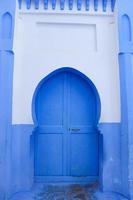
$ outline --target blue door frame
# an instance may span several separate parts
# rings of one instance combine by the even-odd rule
[[[87,182],[97,180],[99,175],[99,156],[98,133],[97,126],[100,115],[100,101],[97,90],[91,81],[85,76],[76,70],[69,68],[62,68],[55,71],[40,82],[35,92],[33,100],[33,118],[36,126],[35,133],[35,176],[36,181],[55,181],[82,182],[80,181]]]

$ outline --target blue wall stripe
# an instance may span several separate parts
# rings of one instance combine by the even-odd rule
[[[26,0],[26,5],[27,9],[30,9],[31,5],[31,0]]]
[[[94,0],[94,10],[97,11],[98,9],[98,3],[99,1],[98,0]]]
[[[63,10],[64,10],[65,2],[65,0],[60,0],[60,9]]]
[[[81,10],[82,2],[82,0],[77,0],[77,10]]]
[[[69,0],[69,10],[72,10],[73,8],[73,0]]]
[[[55,9],[56,7],[56,0],[52,0],[51,4],[52,2],[52,9]]]
[[[87,11],[88,11],[90,7],[90,0],[86,0],[85,2],[86,6],[85,4],[86,10]]]
[[[48,9],[48,0],[44,0],[44,9]]]
[[[35,0],[35,9],[39,9],[39,0]]]
[[[111,7],[112,13],[114,11],[116,0],[111,0]]]
[[[106,12],[107,6],[107,2],[108,4],[107,0],[103,0],[103,11]]]
[[[102,2],[100,0],[85,0],[85,2],[82,0],[77,0],[77,10],[81,10],[82,8],[82,4],[85,3],[85,10],[87,11],[89,10],[90,2],[93,3],[94,3],[94,11],[98,11],[99,5],[102,3],[102,7],[104,12],[106,12],[107,6],[108,5],[112,6],[111,7],[111,10],[114,11],[115,5],[116,0],[110,0],[110,1],[106,0],[102,0]],[[26,8],[29,9],[31,8],[31,3],[32,1],[35,7],[35,9],[39,9],[39,4],[40,0],[24,0],[24,3],[26,4]],[[48,5],[51,4],[52,4],[52,9],[56,9],[56,0],[52,0],[48,1],[49,0],[43,0],[44,2],[44,9],[48,9]],[[69,10],[72,10],[73,8],[73,3],[74,5],[76,1],[74,2],[73,0],[69,0],[67,1],[68,7],[66,6],[66,9],[69,8]],[[64,1],[66,0],[60,0],[60,9],[63,10],[65,9],[65,6]],[[19,4],[19,9],[23,8],[22,7],[22,2],[23,0],[18,0]],[[111,5],[110,4],[111,1]]]
[[[18,0],[19,5],[19,9],[21,9],[22,4],[22,0]]]

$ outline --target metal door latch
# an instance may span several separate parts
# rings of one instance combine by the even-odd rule
[[[71,128],[73,129],[69,128],[69,131],[78,132],[81,130],[78,128]]]

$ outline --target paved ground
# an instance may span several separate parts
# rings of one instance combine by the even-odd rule
[[[42,186],[42,188],[34,193],[34,199],[37,200],[96,200],[96,199],[93,194],[96,190],[98,186],[98,184],[96,183],[92,184],[82,185],[74,184],[76,185],[63,185],[65,186],[52,185]]]
[[[97,183],[92,184],[80,185],[76,184],[72,185],[57,185],[59,184],[53,185],[54,184],[50,185],[42,184],[36,183],[38,184],[34,184],[34,186],[31,191],[24,192],[19,192],[13,195],[9,200],[127,200],[127,199],[120,195],[116,193],[109,193],[105,192],[105,193],[97,189],[99,188]]]

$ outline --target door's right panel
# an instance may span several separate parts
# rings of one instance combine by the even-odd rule
[[[85,80],[80,77],[70,73],[69,80],[69,116],[70,138],[70,172],[71,176],[97,176],[98,174],[98,136],[97,131],[95,127],[96,103],[95,96],[90,86]]]

